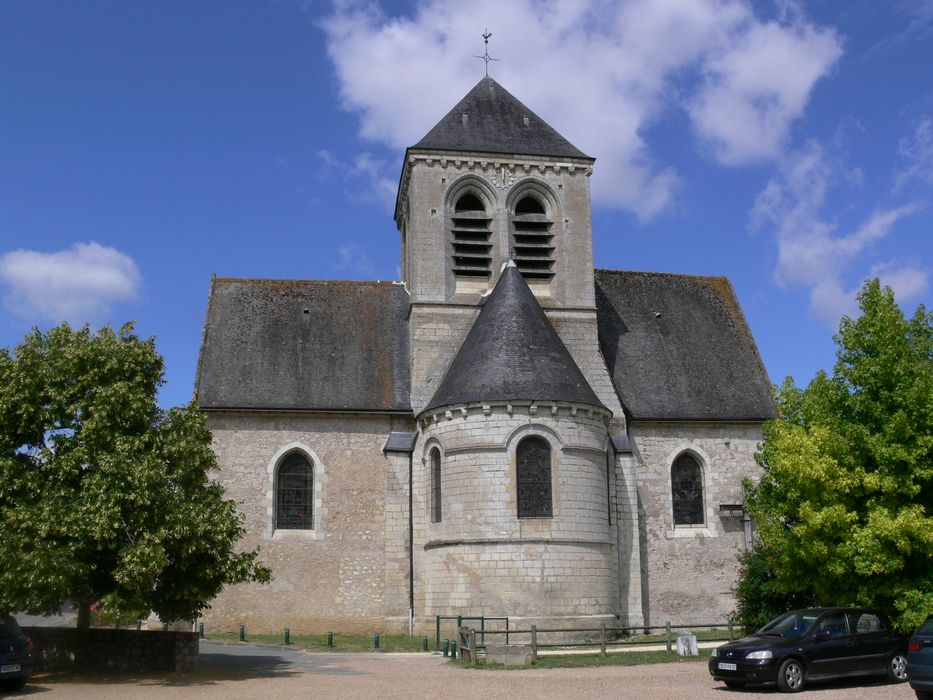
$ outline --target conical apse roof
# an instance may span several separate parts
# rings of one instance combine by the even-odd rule
[[[592,159],[574,146],[549,125],[491,78],[486,76],[473,89],[412,148],[417,149],[530,155]]]
[[[603,407],[516,267],[509,262],[474,323],[437,390],[425,410],[432,410],[441,406],[498,401],[550,401],[574,403]]]

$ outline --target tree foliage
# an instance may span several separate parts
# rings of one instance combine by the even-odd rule
[[[271,573],[257,561],[258,553],[233,551],[244,530],[233,502],[224,499],[221,487],[207,475],[217,467],[204,417],[194,404],[162,412],[156,402],[156,391],[163,382],[163,363],[152,341],[138,338],[129,324],[116,332],[107,327],[96,333],[63,325],[44,333],[34,329],[14,350],[0,349],[0,562],[0,609],[51,613],[67,598],[83,604],[99,600],[112,610],[153,610],[166,620],[193,619],[225,585],[246,580],[268,581]]]
[[[759,484],[751,488],[747,506],[758,526],[777,592],[812,595],[813,602],[826,605],[873,605],[888,613],[901,629],[911,629],[933,611],[933,354],[933,315],[920,306],[908,320],[898,308],[892,291],[875,280],[867,282],[858,296],[862,314],[856,318],[843,317],[837,336],[837,359],[832,376],[820,372],[803,392],[788,379],[777,393],[782,418],[765,424],[763,443],[756,458],[765,471]]]

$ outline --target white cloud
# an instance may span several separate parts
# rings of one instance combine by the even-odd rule
[[[801,115],[816,81],[830,70],[842,50],[834,31],[812,26],[792,4],[782,7],[780,20],[760,20],[743,0],[631,0],[617,4],[594,0],[555,2],[551,0],[480,0],[466,4],[457,0],[425,0],[409,16],[388,17],[376,3],[341,2],[324,22],[328,51],[336,69],[342,105],[359,116],[361,136],[397,149],[416,143],[481,77],[482,65],[474,56],[483,50],[477,35],[465,32],[463,27],[488,26],[494,31],[489,53],[503,62],[491,64],[494,77],[578,147],[599,158],[591,184],[597,204],[630,209],[646,220],[670,205],[681,178],[670,165],[656,162],[644,134],[667,110],[683,108],[697,135],[721,162],[735,164],[777,155],[794,120]]]
[[[349,244],[338,248],[338,261],[335,265],[336,269],[366,278],[371,277],[374,272],[374,267],[363,247],[357,244]]]
[[[100,318],[108,313],[112,304],[134,299],[141,280],[135,262],[128,256],[113,248],[91,242],[74,244],[70,249],[50,253],[28,250],[14,250],[0,256],[0,277],[9,289],[4,301],[13,312],[28,318],[37,315],[54,322],[65,321],[80,323]]]
[[[752,228],[773,227],[778,249],[778,260],[774,278],[783,286],[809,288],[812,314],[832,325],[837,323],[842,314],[852,314],[856,309],[855,299],[858,287],[847,289],[843,281],[845,274],[861,255],[874,250],[874,244],[889,235],[899,221],[923,208],[922,201],[912,201],[898,206],[877,208],[852,232],[840,232],[837,223],[824,215],[828,193],[846,175],[818,143],[810,142],[800,151],[789,155],[781,165],[777,174],[760,193],[750,214]],[[891,284],[901,300],[914,296],[926,287],[926,273],[913,265],[876,264],[865,276],[880,276],[886,284]]]
[[[871,270],[870,276],[879,278],[883,284],[891,287],[897,299],[902,302],[908,300],[917,298],[926,293],[929,285],[929,273],[920,267],[909,263],[906,264],[898,261],[889,261],[874,265]]]
[[[902,139],[899,144],[899,153],[906,162],[905,166],[899,170],[896,176],[895,189],[900,192],[905,190],[913,185],[928,186],[933,185],[933,119],[925,117],[918,124],[913,134],[909,137]]]
[[[351,180],[357,183],[348,195],[350,199],[357,201],[372,202],[382,205],[386,210],[391,211],[395,203],[397,182],[389,175],[391,166],[384,160],[374,158],[368,151],[357,154],[352,163],[344,162],[327,150],[320,150],[317,155],[323,163],[345,180]]]

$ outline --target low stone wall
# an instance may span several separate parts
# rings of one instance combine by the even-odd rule
[[[115,670],[133,672],[164,671],[185,672],[192,670],[196,664],[198,653],[198,634],[191,632],[180,632],[142,631],[118,629],[92,629],[83,631],[67,628],[25,627],[24,631],[32,637],[35,647],[35,671],[88,670]]]

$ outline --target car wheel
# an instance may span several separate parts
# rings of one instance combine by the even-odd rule
[[[727,688],[735,690],[740,690],[745,688],[745,683],[731,680],[727,680],[723,682]]]
[[[27,678],[19,678],[15,679],[8,679],[0,681],[0,690],[7,692],[13,692],[21,690],[24,686],[26,682]]]
[[[802,690],[804,686],[805,680],[804,668],[802,663],[796,659],[787,659],[781,665],[778,672],[777,679],[778,688],[783,692],[798,692]]]
[[[907,673],[907,659],[902,653],[894,653],[889,659],[887,667],[887,677],[890,682],[897,683],[905,682],[908,678]]]

